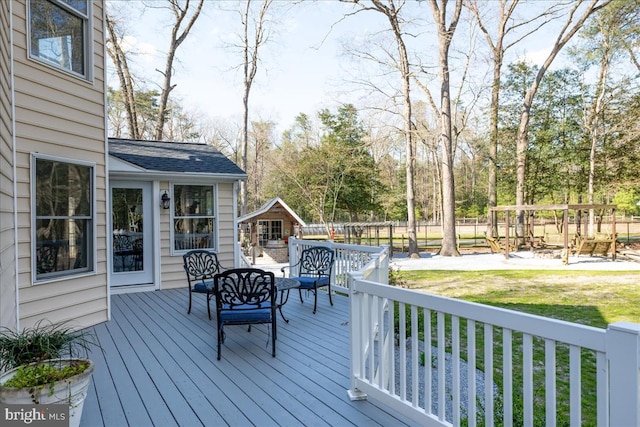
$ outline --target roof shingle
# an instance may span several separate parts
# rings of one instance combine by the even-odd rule
[[[181,172],[234,175],[245,175],[244,171],[214,147],[209,145],[197,143],[171,142],[109,138],[109,154],[115,157],[150,171]]]

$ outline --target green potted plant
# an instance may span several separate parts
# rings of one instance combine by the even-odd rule
[[[6,328],[0,328],[0,373],[0,403],[11,404],[56,404],[67,403],[69,407],[69,426],[79,426],[83,405],[94,368],[93,363],[87,357],[89,348],[97,344],[94,336],[88,332],[74,329],[65,323],[46,323],[41,321],[32,327],[17,331]]]

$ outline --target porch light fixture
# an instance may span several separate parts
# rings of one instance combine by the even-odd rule
[[[161,197],[161,205],[163,209],[169,209],[170,207],[170,202],[171,200],[166,190],[165,190]]]

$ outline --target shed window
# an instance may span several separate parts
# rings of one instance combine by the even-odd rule
[[[88,0],[29,0],[29,19],[30,29],[29,50],[31,57],[53,66],[66,70],[83,77],[88,78],[89,38],[89,5]]]
[[[282,220],[258,220],[258,234],[259,246],[266,247],[269,240],[280,240],[283,238],[282,231]]]
[[[90,165],[34,156],[33,160],[35,179],[32,180],[34,200],[32,200],[34,229],[33,248],[33,267],[35,282],[92,271],[94,247],[93,231],[95,220],[93,203],[94,193],[94,166]]]
[[[194,249],[216,249],[215,239],[216,231],[215,200],[216,186],[188,185],[175,185],[173,187],[173,235],[174,251],[184,251]]]

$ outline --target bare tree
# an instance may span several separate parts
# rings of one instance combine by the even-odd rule
[[[263,0],[259,10],[257,16],[253,17],[251,6],[251,0],[245,0],[245,7],[243,12],[241,12],[241,19],[243,31],[241,40],[243,60],[242,64],[243,74],[243,101],[241,147],[241,168],[247,171],[248,163],[249,119],[249,102],[250,92],[258,69],[259,59],[259,50],[269,39],[269,33],[267,23],[267,12],[272,3],[272,0]],[[241,180],[240,187],[240,215],[245,215],[247,210],[248,194],[247,183]]]
[[[266,172],[265,160],[274,144],[274,131],[275,125],[272,121],[251,121],[251,129],[250,136],[253,143],[253,151],[250,164],[247,170],[250,180],[250,184],[252,188],[249,189],[251,194],[249,206],[252,209],[256,209],[262,205],[265,201],[262,195],[262,184],[264,183]]]
[[[520,206],[524,205],[525,199],[526,157],[528,142],[528,130],[532,103],[538,88],[546,72],[560,51],[578,31],[591,15],[609,4],[613,0],[591,0],[585,5],[586,0],[576,0],[570,8],[566,21],[560,30],[551,51],[540,68],[532,84],[528,89],[525,95],[516,138],[516,205]],[[517,215],[517,227],[516,232],[518,237],[523,238],[524,211],[518,210]],[[579,11],[581,6],[585,7],[580,15]]]
[[[387,0],[385,5],[383,0],[371,0],[371,5],[367,6],[356,0],[350,1],[360,5],[363,10],[370,10],[383,14],[388,20],[397,48],[397,68],[400,74],[402,88],[403,122],[403,131],[405,142],[405,163],[406,185],[407,213],[408,253],[410,257],[415,258],[419,257],[417,241],[415,210],[415,192],[414,187],[416,158],[415,153],[415,143],[413,135],[411,95],[411,71],[407,49],[403,35],[401,11],[406,1]]]
[[[174,20],[166,58],[164,71],[157,70],[163,75],[162,90],[160,96],[157,121],[155,135],[155,140],[162,140],[164,131],[164,125],[168,115],[169,101],[169,95],[176,85],[171,83],[173,72],[173,64],[178,47],[183,43],[193,26],[199,16],[205,0],[200,0],[196,2],[195,10],[190,10],[191,6],[191,0],[167,0],[169,6],[162,6],[169,9],[173,16]]]
[[[448,25],[447,22],[447,8],[448,0],[429,0],[438,33],[440,84],[441,91],[440,98],[441,104],[440,113],[441,141],[443,146],[442,155],[442,198],[443,220],[443,236],[440,254],[444,256],[459,256],[460,254],[457,248],[455,226],[455,198],[454,165],[450,85],[449,64],[449,49],[460,17],[462,6],[462,0],[456,0],[454,10]]]
[[[499,0],[498,5],[497,21],[493,30],[489,28],[485,15],[493,16],[495,11],[490,6],[483,2],[479,8],[478,0],[468,0],[466,6],[475,18],[481,31],[484,35],[492,56],[493,74],[491,88],[490,113],[488,183],[488,202],[489,208],[497,206],[497,159],[499,142],[498,121],[498,114],[500,105],[499,96],[501,85],[501,76],[504,57],[507,50],[538,30],[549,22],[558,6],[553,4],[539,14],[529,19],[518,21],[512,19],[517,6],[522,2],[518,0]],[[488,214],[487,231],[488,236],[497,236],[497,216]],[[510,42],[506,41],[508,35],[527,27],[534,23],[533,27],[523,32]]]
[[[128,54],[123,47],[123,40],[125,35],[125,31],[120,24],[122,18],[113,18],[111,11],[106,14],[106,27],[107,31],[106,50],[114,65],[121,89],[122,97],[122,101],[126,116],[126,125],[129,137],[136,139],[140,139],[140,134],[138,130],[138,123],[135,96],[134,79],[130,71],[128,61]]]

